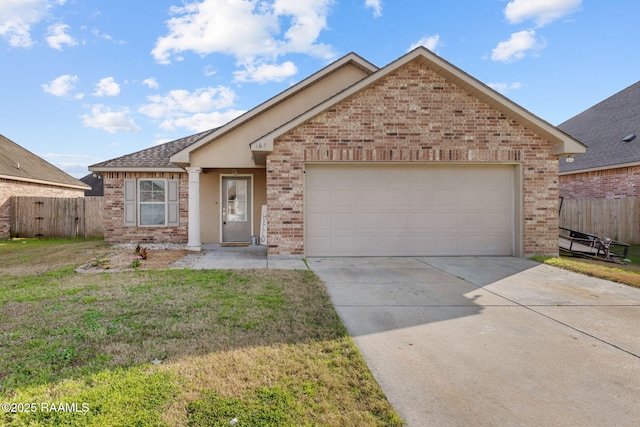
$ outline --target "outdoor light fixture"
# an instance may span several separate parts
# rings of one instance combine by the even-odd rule
[[[571,154],[567,156],[565,160],[568,163],[572,163],[574,160],[573,154]]]

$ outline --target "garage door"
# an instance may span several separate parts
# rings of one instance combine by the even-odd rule
[[[506,165],[404,165],[367,166],[349,165],[306,165],[305,184],[305,251],[307,256],[422,256],[445,255],[513,255],[514,242],[514,167]]]

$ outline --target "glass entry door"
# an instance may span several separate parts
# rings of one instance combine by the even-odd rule
[[[251,234],[251,213],[252,209],[251,204],[251,177],[222,177],[222,242],[250,242]]]

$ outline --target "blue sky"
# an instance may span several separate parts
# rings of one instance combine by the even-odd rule
[[[76,177],[85,176],[88,165],[222,125],[349,52],[355,52],[380,68],[421,44],[555,126],[640,79],[640,49],[635,30],[640,4],[637,0],[203,0],[118,0],[100,1],[74,0],[0,0],[0,133]]]

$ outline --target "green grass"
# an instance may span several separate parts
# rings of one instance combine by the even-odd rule
[[[531,259],[561,268],[587,275],[613,281],[635,287],[640,287],[640,246],[630,246],[627,258],[632,262],[624,265],[590,259],[563,255],[559,257],[534,257]]]
[[[84,263],[105,249],[103,242],[47,242],[9,243],[0,247],[0,266],[6,256],[13,260],[12,274],[0,273],[0,402],[37,403],[37,412],[0,413],[0,426],[201,426],[228,425],[236,417],[238,426],[283,425],[402,425],[377,384],[337,316],[319,279],[311,271],[276,271],[272,270],[224,271],[159,270],[81,275],[73,272],[73,267]],[[20,250],[38,254],[36,258],[53,260],[47,268],[42,262],[39,274],[30,274],[28,265],[34,259],[21,255]],[[43,410],[42,404],[61,405],[75,412]],[[66,265],[51,251],[66,253]]]

